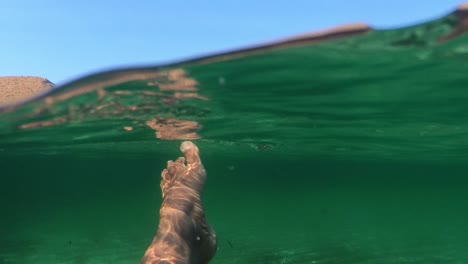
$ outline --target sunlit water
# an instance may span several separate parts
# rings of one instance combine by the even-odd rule
[[[161,68],[138,69],[99,74],[65,85],[49,96],[0,117],[0,209],[0,263],[138,263],[155,234],[161,200],[160,175],[168,160],[180,156],[178,148],[182,140],[191,139],[199,145],[208,176],[204,200],[208,219],[219,235],[219,250],[212,263],[468,263],[468,191],[468,89],[468,40],[463,38],[438,46],[434,40],[450,31],[451,17],[421,26],[402,30],[374,32],[365,36],[311,46],[298,47],[205,63],[188,62]]]

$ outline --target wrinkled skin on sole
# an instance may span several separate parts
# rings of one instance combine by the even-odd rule
[[[186,141],[181,144],[181,149],[185,157],[180,157],[175,161],[168,161],[167,168],[163,170],[162,175],[161,187],[163,198],[163,202],[160,211],[160,220],[157,233],[152,243],[147,250],[141,262],[143,264],[204,264],[209,262],[215,254],[217,249],[217,241],[215,232],[206,221],[204,210],[202,203],[202,193],[206,179],[206,172],[199,156],[199,150],[197,146],[191,142]]]

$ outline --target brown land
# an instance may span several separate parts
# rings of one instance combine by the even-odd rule
[[[467,33],[468,31],[468,3],[464,3],[460,5],[457,8],[454,13],[457,17],[458,20],[458,24],[451,33],[439,39],[439,43],[443,43],[449,41],[450,41],[463,35]]]
[[[374,30],[367,24],[363,23],[355,23],[335,27],[327,30],[313,32],[300,35],[264,44],[258,45],[236,50],[222,54],[215,55],[192,60],[194,62],[203,64],[221,61],[228,60],[262,52],[273,50],[316,44],[328,41],[352,37],[369,33]]]
[[[48,80],[44,78],[38,77],[31,77],[27,76],[23,77],[19,76],[12,77],[0,77],[0,105],[5,104],[11,104],[23,101],[32,98],[40,93],[48,90],[52,88],[54,84]]]

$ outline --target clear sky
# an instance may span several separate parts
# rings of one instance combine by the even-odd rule
[[[365,22],[376,28],[391,28],[409,25],[440,17],[455,9],[463,1],[459,0],[279,0],[233,0],[229,1],[215,0],[136,0],[132,1],[86,0],[68,1],[54,0],[12,0],[0,2],[0,76],[24,75],[45,77],[55,83],[61,83],[95,71],[125,66],[149,65],[223,51],[344,24],[356,22]]]

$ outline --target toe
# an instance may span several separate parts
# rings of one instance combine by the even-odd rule
[[[187,167],[186,169],[185,162],[185,158],[181,157],[174,161],[168,161],[167,168],[170,179],[176,180],[177,178],[181,177],[185,174]]]
[[[162,177],[164,181],[170,181],[171,179],[171,175],[168,171],[167,169],[164,169],[161,174],[161,178]]]
[[[182,152],[183,152],[188,164],[190,165],[194,165],[202,163],[201,162],[199,155],[199,150],[197,146],[193,143],[189,141],[186,141],[182,143],[180,148]]]

